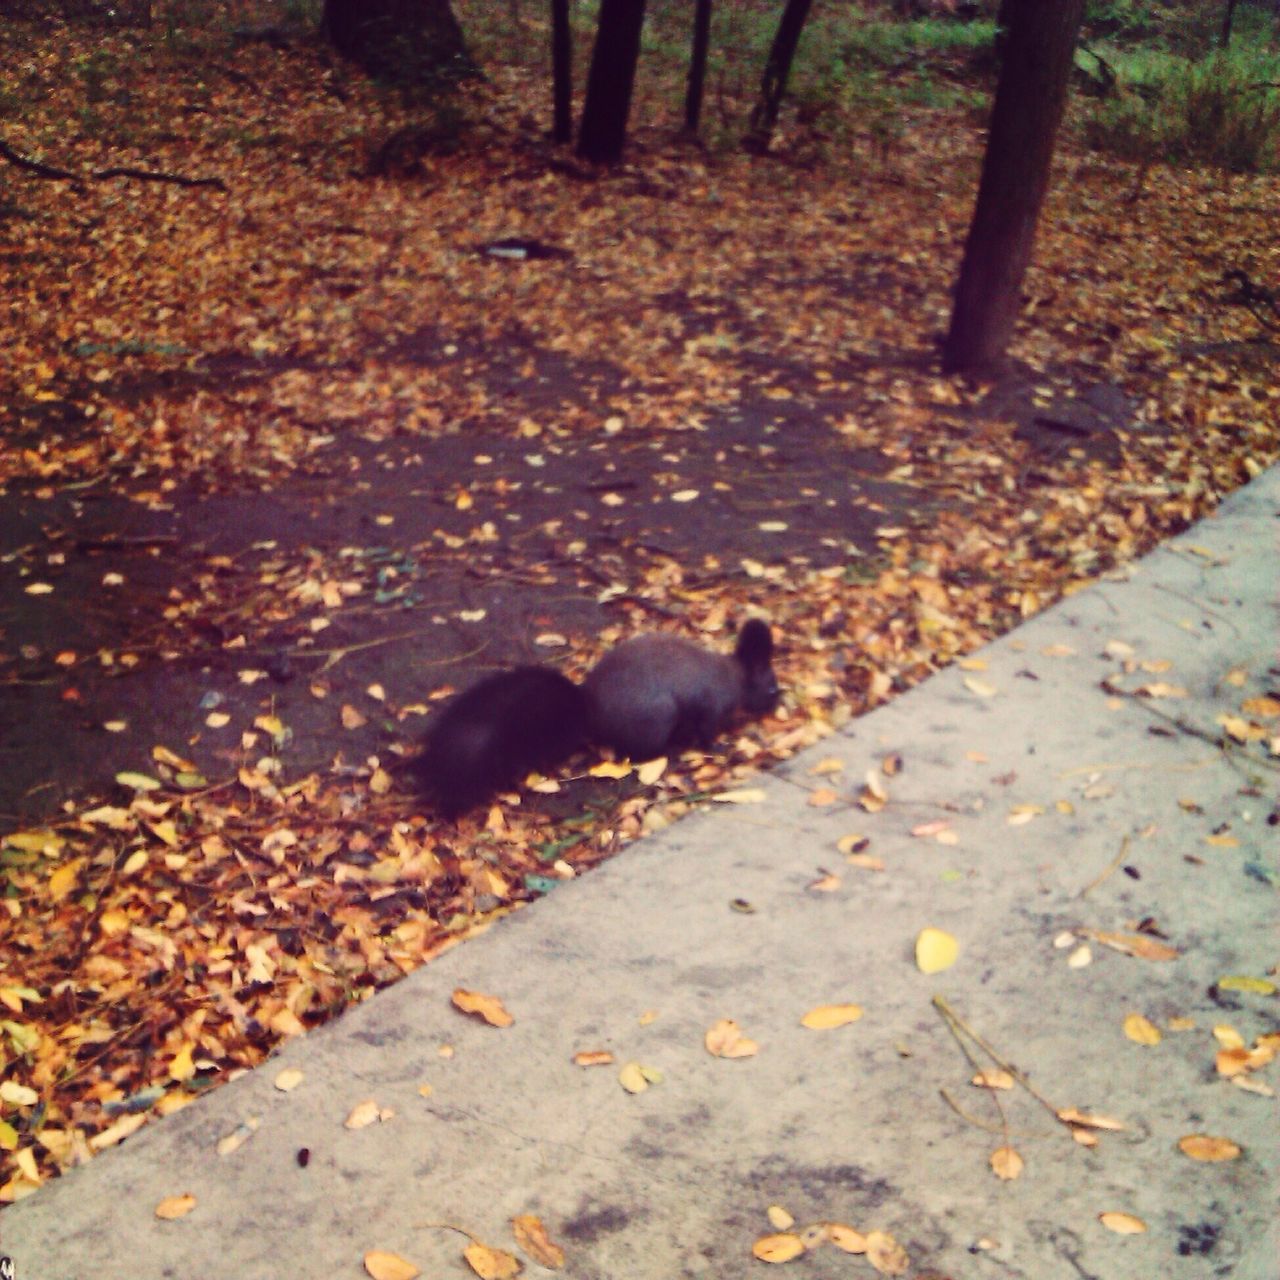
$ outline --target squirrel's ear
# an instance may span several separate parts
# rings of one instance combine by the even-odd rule
[[[735,650],[735,657],[742,665],[752,667],[768,665],[771,660],[773,649],[773,642],[771,632],[767,623],[760,619],[752,618],[745,623],[739,635]]]

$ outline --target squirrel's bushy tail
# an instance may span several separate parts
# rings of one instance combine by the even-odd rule
[[[488,676],[452,699],[437,716],[415,770],[423,788],[438,810],[451,819],[488,800],[496,791],[520,781],[527,772],[552,768],[586,745],[588,716],[586,692],[560,673],[545,666],[526,666]]]

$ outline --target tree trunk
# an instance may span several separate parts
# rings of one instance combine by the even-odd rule
[[[645,10],[645,0],[601,0],[596,38],[589,72],[577,153],[587,160],[599,163],[613,163],[620,159],[624,145]]]
[[[477,68],[467,49],[462,32],[448,0],[325,0],[323,24],[327,37],[338,52],[359,64],[372,76],[404,84],[413,83],[426,84],[476,73]]]
[[[975,212],[966,243],[944,355],[944,366],[948,371],[975,370],[1000,364],[1012,335],[1020,306],[1020,288],[1031,256],[1038,216],[1048,187],[1056,131],[1062,115],[1084,0],[1014,0],[1008,6],[1009,30],[992,112]]]
[[[1225,49],[1229,46],[1232,32],[1234,15],[1237,5],[1237,0],[1226,0],[1220,35],[1220,46]]]
[[[769,53],[762,79],[760,100],[752,113],[745,143],[750,150],[763,152],[768,149],[777,120],[794,56],[813,0],[787,0]]]
[[[698,133],[705,78],[712,8],[712,0],[696,0],[694,22],[693,39],[685,104],[685,131],[694,137]]]
[[[551,0],[552,33],[553,93],[553,140],[557,143],[568,143],[572,136],[572,51],[569,0]]]

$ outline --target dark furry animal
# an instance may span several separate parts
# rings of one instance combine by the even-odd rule
[[[549,667],[530,665],[486,677],[453,698],[437,716],[415,768],[425,791],[442,813],[451,820],[488,799],[494,792],[520,781],[530,770],[551,768],[585,745],[588,717],[584,689]]]
[[[634,760],[646,759],[692,744],[707,749],[740,711],[757,716],[773,710],[780,693],[772,667],[773,641],[768,625],[755,618],[744,624],[732,657],[712,652],[690,640],[660,632],[628,639],[606,654],[586,678],[590,739]]]
[[[732,656],[712,652],[687,639],[657,632],[628,639],[604,656],[580,687],[550,667],[531,665],[487,677],[455,697],[437,716],[416,769],[425,791],[439,810],[451,820],[486,801],[496,791],[520,781],[528,771],[551,769],[592,741],[638,761],[693,745],[708,749],[739,712],[760,716],[774,709],[780,693],[772,667],[773,640],[768,625],[757,619],[745,623]]]

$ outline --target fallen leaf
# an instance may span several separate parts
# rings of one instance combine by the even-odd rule
[[[762,787],[733,789],[718,793],[710,797],[714,802],[744,805],[763,803],[767,795]]]
[[[376,1122],[381,1118],[382,1113],[375,1099],[365,1099],[354,1107],[344,1122],[344,1127],[350,1130],[358,1130]]]
[[[502,1250],[492,1248],[473,1240],[463,1251],[464,1258],[476,1274],[483,1280],[508,1280],[520,1274],[523,1266],[515,1256]]]
[[[1162,1038],[1160,1030],[1143,1015],[1138,1013],[1131,1013],[1125,1017],[1123,1025],[1124,1034],[1132,1041],[1140,1045],[1151,1046],[1159,1044]]]
[[[189,1214],[195,1206],[197,1202],[195,1197],[189,1193],[164,1198],[157,1205],[154,1211],[156,1217],[165,1220],[177,1220]]]
[[[831,1243],[842,1250],[851,1254],[863,1254],[867,1252],[867,1236],[863,1233],[856,1230],[844,1224],[834,1223],[825,1223],[827,1237]]]
[[[771,1225],[778,1231],[788,1231],[795,1223],[794,1217],[783,1207],[775,1204],[768,1207],[767,1214]]]
[[[927,927],[921,931],[917,938],[915,946],[915,956],[918,969],[925,974],[934,974],[948,969],[956,962],[959,952],[959,944],[953,936],[937,928]]]
[[[1145,1233],[1148,1229],[1146,1223],[1141,1219],[1133,1215],[1119,1211],[1108,1211],[1099,1214],[1099,1221],[1110,1230],[1118,1234],[1127,1235]]]
[[[619,1074],[619,1081],[624,1089],[631,1094],[638,1094],[644,1091],[649,1087],[650,1081],[643,1067],[638,1062],[632,1061],[624,1065]]]
[[[721,1019],[706,1032],[704,1039],[706,1050],[714,1056],[725,1058],[737,1058],[753,1056],[758,1052],[758,1044],[744,1035],[736,1022],[730,1019]]]
[[[886,1275],[894,1276],[903,1274],[909,1267],[909,1258],[905,1250],[888,1232],[872,1231],[865,1235],[866,1256],[877,1272]]]
[[[1242,1153],[1242,1148],[1229,1138],[1200,1134],[1186,1135],[1178,1141],[1178,1146],[1183,1154],[1194,1160],[1204,1162],[1220,1162],[1238,1158]]]
[[[804,1243],[798,1235],[788,1232],[759,1237],[752,1246],[753,1255],[759,1260],[769,1263],[785,1263],[805,1253]]]
[[[802,1025],[810,1029],[832,1029],[849,1024],[858,1020],[863,1016],[864,1009],[856,1004],[849,1003],[817,1006],[805,1013],[801,1019]]]
[[[992,1153],[989,1160],[990,1165],[996,1176],[1003,1180],[1013,1180],[1019,1177],[1024,1167],[1022,1159],[1018,1153],[1012,1147],[1002,1146]]]
[[[574,1064],[583,1067],[607,1065],[614,1061],[614,1056],[610,1051],[600,1050],[596,1051],[583,1051],[574,1055],[572,1060]]]
[[[491,1025],[500,1028],[512,1025],[514,1020],[498,997],[457,987],[452,994],[452,1003],[462,1012],[478,1016]]]
[[[525,1214],[512,1218],[512,1227],[517,1244],[538,1263],[545,1268],[556,1270],[564,1266],[565,1259],[564,1250],[550,1239],[542,1222],[536,1215]]]
[[[1063,1108],[1056,1112],[1057,1117],[1063,1122],[1088,1128],[1117,1132],[1126,1130],[1124,1122],[1108,1116],[1082,1112],[1075,1108]]]
[[[1132,956],[1154,962],[1170,961],[1176,959],[1179,953],[1176,949],[1146,935],[1138,934],[1121,934],[1092,930],[1088,930],[1088,936],[1108,947]]]
[[[1233,975],[1220,978],[1216,985],[1220,990],[1243,992],[1268,996],[1276,994],[1277,989],[1276,985],[1267,979],[1252,976]]]
[[[280,1091],[289,1092],[296,1088],[302,1081],[304,1077],[303,1071],[297,1068],[285,1068],[278,1073],[273,1083],[275,1088]]]
[[[1014,1077],[1007,1071],[999,1068],[983,1068],[974,1075],[971,1082],[974,1086],[997,1090],[1011,1090],[1015,1083]]]

